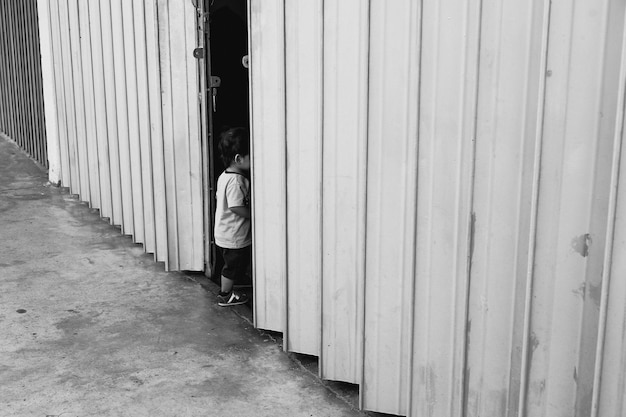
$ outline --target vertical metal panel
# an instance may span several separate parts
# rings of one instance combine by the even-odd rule
[[[35,134],[33,138],[37,143],[38,151],[37,160],[44,166],[49,167],[47,146],[46,141],[46,127],[45,120],[42,116],[46,111],[44,102],[43,87],[43,70],[41,65],[42,49],[41,38],[39,33],[38,16],[38,0],[31,0],[28,2],[31,19],[29,26],[29,32],[31,35],[31,58],[33,61],[33,74],[35,74],[32,78],[34,82],[32,85],[34,101],[34,118]],[[36,75],[41,73],[41,77]],[[44,52],[49,54],[49,51]]]
[[[120,45],[124,54],[126,89],[126,95],[128,114],[130,177],[132,194],[133,238],[136,243],[145,243],[144,211],[142,175],[141,144],[139,129],[139,111],[135,43],[134,11],[132,1],[126,1],[121,4],[123,35],[123,45]]]
[[[303,2],[295,0],[285,0],[286,54],[286,114],[287,158],[290,162],[287,167],[287,220],[288,242],[287,251],[289,284],[287,296],[288,308],[288,325],[286,333],[286,348],[291,351],[319,356],[320,352],[321,317],[321,230],[322,132],[322,0]],[[299,237],[307,236],[306,240]]]
[[[92,55],[89,12],[87,4],[78,3],[78,9],[79,34],[80,44],[80,59],[82,70],[84,104],[85,126],[84,142],[86,146],[86,158],[83,162],[88,168],[89,202],[92,208],[101,208],[100,174],[97,141],[98,143],[98,134],[96,122],[95,104],[94,73],[92,63]]]
[[[8,86],[7,76],[9,72],[7,68],[9,59],[2,59],[0,62],[0,84],[2,87],[0,90],[0,131],[6,134],[8,131],[9,109],[6,103],[6,99]],[[0,36],[0,52],[2,57],[8,57],[8,32],[5,25],[2,26],[2,36]],[[6,16],[6,3],[0,3],[0,16]]]
[[[170,63],[172,61],[171,50],[169,0],[158,0],[158,7],[156,11],[158,18],[159,55],[161,69],[160,73],[161,77],[160,83],[161,89],[163,153],[163,161],[165,177],[166,220],[168,241],[167,249],[168,259],[166,266],[175,269],[179,262],[178,241],[178,218],[176,201],[177,197],[177,192],[175,184],[175,176],[173,116],[173,97],[174,93]]]
[[[58,154],[60,167],[59,174],[57,181],[60,181],[67,186],[70,180],[70,169],[68,159],[67,120],[65,102],[65,83],[62,56],[61,35],[59,11],[59,0],[51,0],[49,4],[50,10],[51,40],[54,64],[54,73],[56,108],[58,119],[58,133],[59,143]]]
[[[69,175],[64,178],[63,184],[69,187],[71,193],[75,194],[79,194],[80,190],[80,185],[78,159],[78,155],[76,124],[76,107],[74,101],[74,80],[72,72],[71,41],[70,42],[68,0],[58,0],[58,10],[60,41],[60,60],[63,79],[63,104],[65,108],[66,130],[67,139],[65,142],[65,160],[62,156],[62,160],[68,167]]]
[[[153,187],[155,234],[156,245],[155,260],[166,262],[166,269],[169,269],[169,261],[167,225],[165,168],[164,157],[163,124],[161,86],[161,74],[159,62],[159,36],[157,0],[151,0],[143,3],[145,7],[146,46],[148,73],[148,85],[151,151],[152,164],[153,170],[152,175]]]
[[[110,0],[113,59],[115,94],[115,109],[116,113],[119,167],[121,190],[122,216],[123,220],[120,224],[122,228],[122,233],[134,235],[135,229],[134,220],[132,179],[130,149],[129,114],[127,96],[129,88],[126,77],[126,60],[124,48],[124,40],[122,4],[122,0]]]
[[[116,85],[114,65],[114,45],[112,27],[111,7],[110,0],[100,0],[100,23],[102,31],[101,39],[102,43],[103,61],[102,60],[104,77],[106,114],[108,151],[110,164],[109,169],[111,181],[111,188],[112,210],[110,220],[111,224],[119,225],[123,222],[122,195],[122,190],[120,170],[120,165],[117,112],[116,107]]]
[[[12,115],[13,123],[11,136],[16,138],[16,142],[20,147],[24,147],[23,134],[24,125],[23,118],[23,113],[21,108],[22,86],[20,80],[21,71],[19,69],[19,56],[20,50],[19,29],[17,24],[15,3],[9,3],[7,25],[9,29],[10,39],[9,43],[11,52],[10,57],[11,61],[10,70],[12,81],[14,102],[13,103],[14,111]]]
[[[254,319],[256,327],[284,332],[286,324],[286,246],[286,190],[285,109],[284,0],[249,0],[251,98],[252,132],[253,205],[254,216],[253,227],[254,289]]]
[[[369,3],[358,0],[337,2],[324,2],[324,45],[323,166],[323,225],[322,257],[323,261],[322,308],[322,346],[320,369],[322,378],[360,384],[362,367],[363,302],[365,275],[365,203],[366,189],[368,58]]]
[[[610,160],[615,118],[617,73],[623,23],[610,18],[611,15],[623,16],[623,2],[608,1],[569,4],[552,3],[548,65],[549,76],[547,81],[541,185],[539,199],[532,310],[532,352],[527,409],[529,414],[540,416],[585,416],[590,414],[595,351],[599,311],[599,302],[609,189],[610,165],[603,162]]]
[[[542,1],[511,3],[483,0],[480,55],[479,81],[480,89],[478,98],[473,209],[474,213],[468,326],[471,330],[467,342],[466,385],[466,416],[517,416],[519,400],[526,282],[534,156],[534,148],[540,90],[539,86],[543,16]]]
[[[45,120],[42,116],[44,111],[42,85],[42,76],[39,38],[37,0],[16,1],[4,2],[0,6],[0,18],[3,22],[0,40],[0,52],[2,56],[0,83],[0,133],[11,139],[34,159],[44,166],[48,166],[45,138]]]
[[[85,201],[89,201],[90,195],[89,176],[90,178],[89,165],[87,155],[85,110],[84,97],[84,87],[81,58],[80,33],[78,14],[78,4],[76,0],[67,0],[67,5],[69,36],[69,53],[71,65],[69,71],[69,75],[71,82],[71,91],[73,95],[72,110],[75,126],[75,135],[73,145],[75,148],[74,155],[77,172],[77,186],[74,192],[82,197]]]
[[[626,29],[623,32],[616,118],[611,169],[609,204],[607,224],[606,250],[603,263],[598,345],[596,352],[596,363],[591,417],[606,416],[623,416],[626,412],[626,405],[623,401],[626,397],[626,333],[624,325],[626,321],[626,260],[623,255],[626,251],[626,224],[625,220],[626,186],[626,147],[624,147],[624,130],[626,115]]]
[[[121,225],[123,233],[132,235],[170,269],[202,270],[204,266],[199,107],[198,98],[199,76],[197,63],[191,54],[196,41],[194,5],[176,3],[171,9],[172,27],[168,19],[159,20],[155,2],[130,3],[117,0],[101,0],[97,2],[82,2],[78,0],[56,0],[49,3],[50,25],[47,31],[52,48],[54,75],[48,82],[53,87],[60,155],[61,174],[59,179],[83,200],[101,209],[101,215],[110,217],[112,224]],[[169,100],[161,101],[161,73],[169,75]],[[169,115],[170,137],[163,136],[163,114]],[[164,158],[164,141],[169,143],[172,158],[166,162]],[[173,173],[167,188],[165,181],[166,169]],[[170,56],[169,41],[178,45]],[[166,35],[160,43],[158,34],[159,27]],[[172,226],[177,233],[167,233],[167,228]]]
[[[141,171],[139,176],[141,180],[144,235],[143,243],[147,252],[152,253],[156,252],[155,213],[153,194],[154,192],[153,167],[151,151],[152,144],[151,137],[150,103],[149,92],[149,74],[147,44],[147,28],[145,20],[145,6],[143,0],[133,0],[133,19],[135,32],[134,53],[136,61],[137,94],[138,112],[138,140],[140,148]]]
[[[416,258],[413,362],[412,366],[413,390],[411,415],[444,416],[457,416],[463,413],[463,384],[465,376],[465,347],[468,328],[466,322],[469,270],[468,261],[471,255],[471,205],[473,186],[473,144],[476,139],[475,125],[481,1],[471,1],[460,7],[453,1],[424,3],[422,36],[419,149]]]
[[[166,157],[165,161],[169,249],[169,264],[172,269],[203,270],[202,190],[201,186],[202,172],[200,163],[201,149],[199,137],[199,115],[197,66],[192,54],[195,44],[195,24],[189,25],[184,22],[195,22],[195,8],[188,2],[164,1],[159,3],[159,16],[160,38],[163,96],[164,150]]]
[[[49,0],[38,0],[37,5],[39,30],[41,33],[40,38],[40,42],[43,94],[43,106],[45,110],[45,134],[42,138],[47,141],[45,146],[49,168],[48,173],[49,180],[53,183],[57,183],[61,178],[61,170],[59,148],[58,115],[57,111],[56,82],[54,63],[54,51],[53,49],[50,4]],[[2,69],[2,63],[0,63],[0,72],[4,72]],[[0,49],[3,43],[0,39]],[[0,80],[2,80],[2,75],[0,75]],[[2,101],[4,104],[4,97]]]
[[[100,8],[99,2],[88,2],[87,7],[92,66],[93,86],[93,113],[95,129],[91,134],[96,142],[96,148],[97,160],[94,167],[98,167],[98,172],[100,196],[100,215],[112,220],[113,214],[113,204],[110,166],[111,168],[107,119],[106,95],[104,65],[102,28]]]
[[[186,89],[180,89],[186,93],[187,121],[185,136],[180,138],[187,143],[187,166],[181,166],[181,176],[186,177],[189,189],[188,205],[189,211],[183,214],[190,220],[185,237],[186,243],[184,247],[186,256],[181,264],[180,269],[197,271],[204,269],[204,229],[202,171],[202,154],[201,133],[202,135],[200,100],[199,96],[200,88],[200,67],[192,52],[197,45],[197,11],[192,2],[186,1],[184,5],[184,12],[185,22],[182,26],[185,37],[185,64],[186,74],[185,83]]]
[[[413,286],[415,269],[415,217],[418,159],[417,145],[418,131],[419,64],[420,4],[410,1],[385,2],[373,0],[370,5],[370,41],[367,206],[364,355],[362,397],[363,406],[370,410],[406,415],[409,410],[410,394],[411,332],[413,324]]]
[[[27,88],[28,84],[27,80],[28,70],[28,52],[21,48],[16,56],[17,60],[16,63],[19,69],[18,74],[18,81],[20,89],[20,95],[17,99],[20,109],[20,113],[22,133],[21,138],[22,146],[29,154],[33,155],[33,149],[29,140],[31,133],[32,127],[30,103],[27,94]],[[24,3],[21,2],[14,5],[15,18],[14,22],[17,36],[18,46],[27,45],[25,29],[25,22]]]
[[[214,222],[214,195],[213,190],[214,176],[212,160],[214,161],[213,149],[213,118],[211,113],[214,109],[209,105],[209,94],[200,94],[200,98],[201,152],[202,176],[203,206],[203,214],[204,220],[203,231],[205,239],[204,255],[206,268],[205,275],[213,275],[217,259],[215,259],[216,249],[214,244],[208,244],[213,236]],[[198,59],[199,75],[199,87],[201,92],[209,92],[208,72],[212,71],[211,66],[211,48],[206,35],[210,31],[208,14],[210,7],[209,3],[202,1],[197,5],[198,20],[196,28],[197,47],[203,50],[202,58]]]

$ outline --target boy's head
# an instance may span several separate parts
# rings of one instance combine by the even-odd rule
[[[225,130],[221,135],[218,147],[224,167],[228,168],[234,164],[241,165],[240,168],[247,170],[249,169],[249,156],[250,152],[249,135],[247,129],[240,127]]]

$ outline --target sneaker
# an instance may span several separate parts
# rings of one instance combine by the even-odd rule
[[[229,293],[225,295],[218,295],[218,306],[230,306],[239,305],[247,303],[249,299],[247,295],[233,290]]]

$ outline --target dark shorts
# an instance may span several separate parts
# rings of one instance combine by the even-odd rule
[[[251,262],[251,245],[240,249],[234,249],[220,248],[223,256],[224,264],[221,273],[221,275],[236,282],[240,282],[245,281]]]

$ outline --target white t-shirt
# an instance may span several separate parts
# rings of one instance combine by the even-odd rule
[[[242,175],[231,171],[224,171],[219,177],[217,182],[215,226],[214,230],[215,242],[219,247],[230,249],[239,249],[251,245],[252,241],[250,219],[235,214],[230,208],[233,207],[250,207],[250,181]]]

